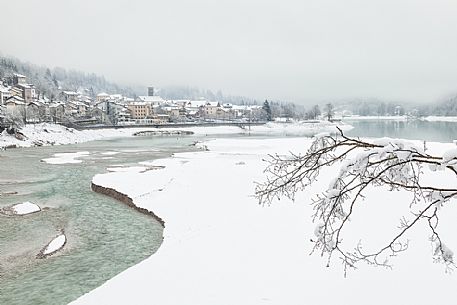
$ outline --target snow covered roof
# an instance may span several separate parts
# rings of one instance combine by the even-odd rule
[[[64,107],[64,104],[60,102],[55,102],[49,105],[51,106],[48,107],[53,108],[60,107]]]
[[[200,101],[189,101],[186,106],[189,107],[197,107],[204,106],[207,102],[208,101],[204,101],[198,100]]]
[[[109,96],[111,97],[109,98],[116,99],[121,99],[124,97],[120,94],[113,94]]]
[[[76,92],[72,91],[63,91],[64,94],[69,95],[80,95]]]
[[[146,102],[131,102],[127,105],[131,106],[129,105],[136,106],[145,106],[150,104]]]
[[[253,105],[234,105],[233,104],[232,109],[237,110],[243,111],[247,111],[260,108],[263,106]]]
[[[35,101],[32,101],[28,103],[27,106],[32,106],[30,105],[35,106],[39,107],[44,105],[43,104]]]
[[[13,103],[19,105],[25,105],[24,99],[20,97],[16,96],[11,96],[13,97],[8,98],[5,103],[6,104]]]
[[[152,103],[160,103],[164,102],[164,98],[163,100],[160,96],[139,96],[138,98],[142,101]]]
[[[109,97],[110,95],[104,92],[97,94],[97,97]]]
[[[166,106],[161,108],[167,111],[175,110],[179,110],[179,107],[175,106]]]
[[[206,102],[205,106],[217,107],[221,105],[220,104],[219,102]]]
[[[18,84],[14,86],[26,89],[31,89],[32,87],[31,85],[27,84]]]
[[[21,78],[25,78],[27,77],[23,75],[18,73],[17,73],[12,74],[16,77]]]
[[[73,101],[75,102],[69,102],[72,104],[77,106],[81,106],[88,107],[85,103],[77,101]]]

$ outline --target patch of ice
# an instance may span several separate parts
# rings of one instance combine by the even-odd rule
[[[113,151],[110,151],[101,153],[103,155],[110,155],[108,156],[119,154],[120,152]]]
[[[56,252],[61,249],[65,245],[66,241],[66,237],[63,233],[52,240],[46,247],[42,253],[45,256],[52,254],[55,252]]]
[[[11,207],[12,210],[14,214],[20,215],[24,215],[41,211],[40,207],[37,205],[28,201],[23,203],[17,204]]]
[[[86,151],[81,151],[83,152],[67,153],[58,153],[54,154],[52,158],[46,158],[41,160],[44,162],[50,164],[71,164],[82,163],[82,160],[76,158],[87,157],[90,153]]]

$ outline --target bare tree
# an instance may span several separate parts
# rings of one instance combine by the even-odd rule
[[[325,116],[326,116],[328,121],[331,121],[334,115],[334,107],[332,103],[327,103],[325,106]]]
[[[339,134],[316,137],[308,151],[303,155],[278,156],[274,155],[267,160],[269,164],[266,169],[267,181],[257,184],[256,195],[261,204],[271,204],[273,200],[287,197],[294,200],[296,193],[305,189],[315,181],[323,168],[341,164],[341,168],[325,192],[316,196],[312,203],[314,213],[312,217],[316,225],[313,251],[327,258],[328,265],[335,256],[341,259],[345,272],[350,268],[356,268],[358,263],[363,262],[376,266],[391,267],[390,258],[407,249],[409,245],[405,235],[413,228],[425,222],[430,232],[430,240],[434,249],[433,254],[434,260],[445,264],[448,270],[454,266],[452,251],[447,248],[438,232],[438,228],[440,208],[457,195],[457,188],[444,188],[439,185],[431,185],[423,183],[423,176],[434,171],[441,170],[443,175],[450,173],[451,177],[457,176],[457,149],[446,153],[442,157],[429,155],[421,148],[400,140],[379,140],[373,143],[345,136],[339,128]],[[387,244],[377,249],[365,251],[360,242],[356,247],[348,250],[343,247],[344,229],[369,187],[385,187],[386,191],[401,190],[410,192],[412,200],[408,202],[410,214],[402,217],[397,231],[394,236],[389,237]]]

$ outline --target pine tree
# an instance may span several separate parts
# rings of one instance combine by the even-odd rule
[[[267,122],[268,121],[272,121],[272,114],[270,106],[268,100],[265,100],[264,104],[263,104],[262,108],[265,112]]]

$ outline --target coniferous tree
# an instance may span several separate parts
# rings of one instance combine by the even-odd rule
[[[263,104],[262,108],[265,112],[267,122],[268,121],[272,121],[272,113],[268,100],[265,100],[264,104]]]

